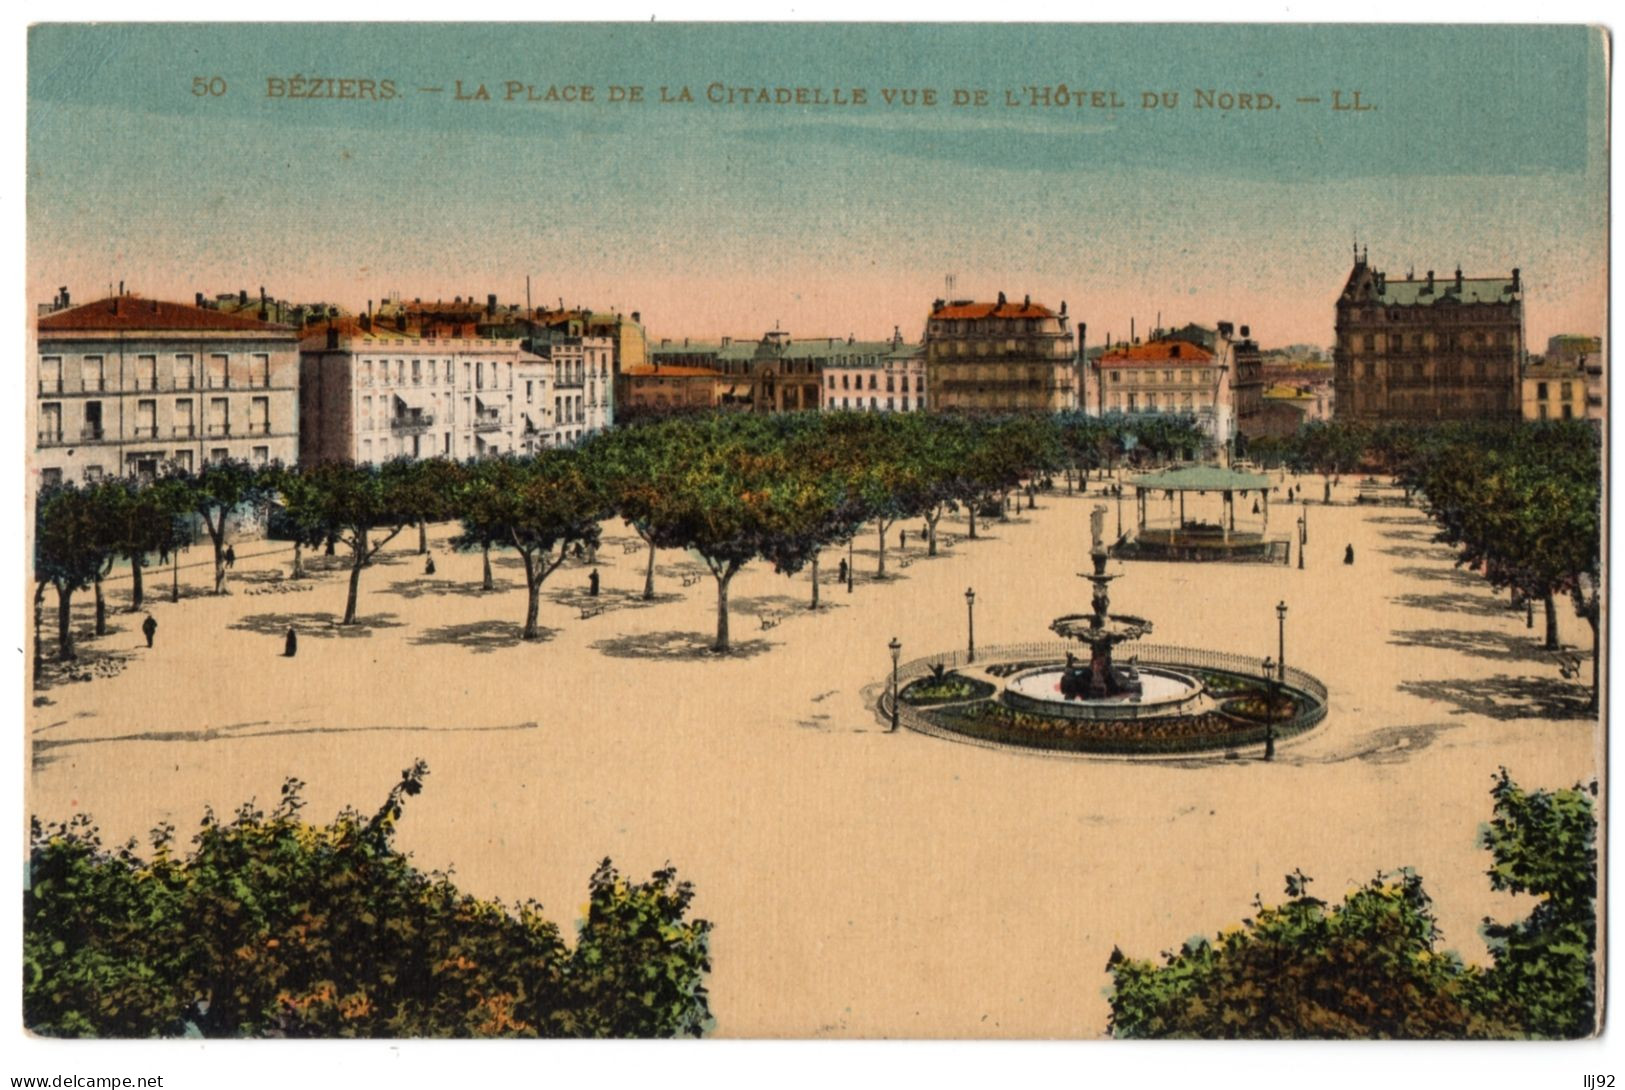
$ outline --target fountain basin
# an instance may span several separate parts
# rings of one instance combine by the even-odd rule
[[[1193,712],[1208,702],[1202,683],[1194,677],[1162,666],[1142,666],[1137,669],[1140,693],[1126,693],[1098,699],[1068,698],[1061,693],[1061,681],[1067,669],[1063,663],[1038,667],[1015,674],[1008,681],[1000,699],[1009,707],[1041,715],[1080,720],[1128,720]]]

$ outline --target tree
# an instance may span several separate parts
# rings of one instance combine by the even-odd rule
[[[419,535],[417,553],[422,556],[428,552],[426,523],[443,521],[455,517],[454,501],[458,487],[465,476],[465,469],[459,463],[440,457],[422,459],[400,456],[384,464],[381,471],[388,481],[388,486],[409,521],[417,526]]]
[[[600,520],[608,513],[603,497],[588,471],[587,457],[577,450],[560,448],[545,450],[533,456],[503,458],[490,461],[473,486],[459,494],[465,535],[517,550],[523,560],[527,590],[527,611],[521,638],[527,640],[538,639],[539,592],[547,577],[565,562],[573,545],[597,545]]]
[[[451,546],[460,551],[480,550],[482,557],[482,591],[495,590],[490,554],[491,547],[501,544],[500,527],[483,523],[478,517],[478,505],[482,502],[481,498],[491,488],[493,476],[508,472],[499,459],[482,459],[467,463],[463,468],[460,480],[453,489],[450,506],[455,516],[460,520],[462,529],[451,541]]]
[[[88,588],[100,576],[111,554],[108,537],[94,491],[68,483],[43,487],[36,495],[34,568],[36,581],[54,586],[58,599],[58,658],[64,662],[75,658],[71,624],[71,601],[73,593]]]
[[[1494,964],[1489,968],[1465,964],[1455,953],[1436,949],[1440,936],[1420,877],[1408,870],[1380,875],[1333,907],[1307,894],[1308,879],[1298,871],[1287,877],[1287,903],[1270,907],[1255,899],[1256,914],[1212,941],[1199,937],[1164,955],[1162,964],[1128,958],[1115,949],[1106,967],[1113,979],[1110,1032],[1123,1037],[1417,1037],[1440,1038],[1575,1037],[1595,1032],[1596,826],[1591,799],[1597,787],[1525,792],[1502,769],[1492,790],[1495,818],[1478,837],[1495,859],[1489,874],[1492,889],[1541,897],[1528,918],[1511,926],[1484,921]]]
[[[132,595],[128,612],[140,612],[144,604],[144,569],[147,555],[154,553],[172,553],[188,540],[189,534],[181,516],[187,509],[185,496],[172,477],[167,476],[146,482],[127,478],[104,481],[105,497],[104,508],[115,520],[114,537],[118,554],[131,565]]]
[[[343,625],[356,624],[360,574],[371,559],[403,530],[411,517],[395,495],[395,479],[385,476],[377,467],[339,462],[325,462],[300,470],[308,489],[297,490],[291,498],[297,506],[289,509],[296,522],[326,525],[334,538],[351,548],[351,563]],[[375,541],[372,534],[381,531],[383,535]]]
[[[191,508],[202,520],[213,545],[215,594],[226,594],[225,535],[229,518],[241,509],[259,507],[267,501],[274,487],[275,467],[257,467],[242,459],[223,459],[204,463],[194,474],[186,475]]]
[[[1481,835],[1481,844],[1491,852],[1495,863],[1488,872],[1492,889],[1541,898],[1526,919],[1506,925],[1485,919],[1484,933],[1495,961],[1487,979],[1491,1001],[1517,1018],[1529,1035],[1572,1039],[1596,1032],[1597,827],[1592,800],[1598,785],[1555,791],[1524,791],[1501,768],[1493,788],[1494,817]]]
[[[294,548],[290,578],[303,580],[306,576],[303,560],[305,549],[318,547],[333,537],[335,529],[327,520],[328,513],[319,501],[312,478],[300,469],[288,469],[277,474],[274,481],[276,494],[280,502],[280,510],[273,510],[267,526],[278,535],[292,541]]]
[[[655,597],[654,579],[657,544],[651,530],[652,511],[644,505],[653,494],[645,487],[650,480],[672,481],[677,467],[670,462],[678,448],[675,428],[646,425],[637,427],[621,426],[594,434],[582,448],[591,461],[593,474],[600,484],[608,504],[642,540],[647,548],[642,598],[647,601]]]
[[[145,855],[134,842],[108,850],[87,817],[50,825],[34,819],[24,899],[23,1012],[28,1029],[47,1036],[363,1037],[697,1036],[712,1024],[704,978],[710,970],[707,921],[688,917],[694,891],[667,865],[642,884],[623,879],[606,859],[591,876],[587,917],[572,951],[535,901],[510,905],[462,893],[444,873],[420,871],[392,842],[409,800],[422,792],[428,768],[421,760],[405,770],[375,814],[345,808],[327,825],[304,821],[303,783],[289,779],[269,813],[250,802],[223,820],[207,813],[189,851],[176,846],[173,826],[159,826]]]

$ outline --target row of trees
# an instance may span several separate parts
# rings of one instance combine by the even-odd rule
[[[1309,879],[1297,871],[1286,879],[1287,902],[1270,906],[1255,898],[1254,915],[1210,941],[1199,937],[1164,955],[1160,964],[1113,953],[1107,967],[1113,979],[1110,1032],[1120,1037],[1259,1038],[1575,1038],[1596,1031],[1596,783],[1555,791],[1525,791],[1502,768],[1492,789],[1493,819],[1479,835],[1494,861],[1489,873],[1491,888],[1538,898],[1528,917],[1508,924],[1485,919],[1483,931],[1493,959],[1488,967],[1474,965],[1437,946],[1441,937],[1421,877],[1407,870],[1381,875],[1347,894],[1340,904],[1329,904],[1308,893]]]
[[[427,523],[450,520],[462,523],[453,545],[484,554],[483,586],[492,588],[490,551],[511,548],[523,561],[528,591],[523,638],[536,639],[540,589],[576,547],[596,547],[601,521],[618,515],[648,546],[644,596],[653,598],[656,549],[691,549],[703,559],[717,586],[716,651],[728,650],[728,585],[745,565],[761,559],[788,576],[813,567],[811,607],[818,606],[817,562],[820,549],[849,540],[868,523],[879,535],[878,575],[885,577],[887,533],[900,519],[923,519],[930,554],[937,553],[937,526],[945,513],[967,509],[974,538],[977,516],[1002,511],[1011,492],[1038,474],[1063,474],[1067,490],[1086,472],[1118,463],[1191,456],[1203,439],[1189,418],[1096,418],[1078,414],[972,419],[949,416],[803,413],[777,416],[729,415],[669,419],[603,433],[578,447],[467,463],[401,459],[376,467],[334,462],[291,468],[226,461],[140,483],[115,479],[45,488],[37,498],[35,552],[38,605],[49,585],[58,592],[59,656],[74,657],[69,611],[74,593],[95,588],[98,635],[106,630],[102,581],[120,559],[132,566],[132,612],[143,605],[142,566],[149,555],[173,556],[200,529],[214,548],[214,593],[227,592],[226,521],[235,511],[274,508],[274,530],[294,543],[293,577],[303,577],[305,549],[345,547],[349,558],[349,587],[342,624],[356,624],[362,572],[377,553],[411,526],[418,528],[418,551],[427,551]]]

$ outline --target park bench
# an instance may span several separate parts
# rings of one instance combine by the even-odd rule
[[[783,619],[783,614],[778,612],[763,612],[759,617],[760,626],[763,631],[776,627]]]
[[[624,542],[622,546],[623,555],[628,555],[636,553],[642,550],[643,546],[642,542]]]
[[[592,604],[580,607],[580,620],[586,620],[595,617],[604,612],[605,608],[604,604]]]
[[[698,583],[703,576],[699,573],[694,573],[685,573],[682,577],[682,586],[689,587]]]
[[[903,556],[898,561],[898,567],[902,569],[908,568],[913,562],[913,558],[907,556]]]

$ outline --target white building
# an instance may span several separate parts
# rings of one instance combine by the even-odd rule
[[[239,458],[262,464],[272,461],[292,462],[298,451],[299,420],[297,334],[292,328],[234,314],[124,294],[73,307],[64,288],[53,302],[41,307],[37,325],[36,441],[33,460],[41,483],[154,473],[166,463],[190,470],[209,460]]]
[[[540,445],[571,445],[590,433],[607,428],[613,421],[613,373],[614,341],[608,336],[577,336],[552,334],[531,339],[528,343],[534,362],[525,367],[524,382],[540,381],[539,375],[545,371],[545,391],[541,385],[536,386],[536,401],[530,401],[530,388],[526,392],[525,406],[535,405],[549,410],[545,416],[534,416],[538,430],[546,419],[549,437]]]
[[[545,361],[525,351],[518,339],[423,337],[416,332],[390,328],[364,317],[339,319],[313,327],[300,345],[300,461],[346,460],[377,465],[398,456],[423,457],[441,456],[457,460],[521,451],[555,432],[546,386],[550,377]]]
[[[822,408],[826,411],[916,412],[925,410],[927,402],[925,354],[923,344],[905,344],[898,333],[891,340],[879,342],[837,342],[822,360]]]

